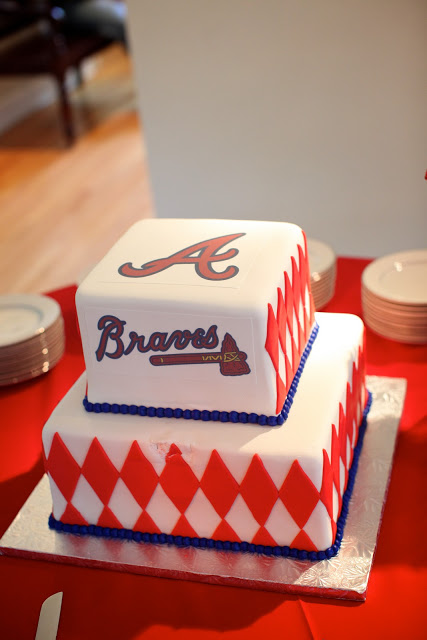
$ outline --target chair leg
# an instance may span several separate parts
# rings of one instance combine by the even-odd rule
[[[70,104],[67,89],[65,85],[65,77],[56,77],[59,94],[61,115],[67,145],[72,145],[75,139],[75,133],[74,129],[71,105]]]

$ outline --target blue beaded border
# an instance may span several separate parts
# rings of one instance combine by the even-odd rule
[[[128,529],[111,528],[94,525],[79,525],[65,524],[55,519],[51,513],[49,520],[49,527],[59,532],[110,538],[126,539],[141,543],[172,544],[181,547],[193,546],[197,548],[204,548],[240,552],[260,553],[270,556],[276,556],[287,557],[302,560],[316,561],[328,559],[336,555],[341,545],[349,509],[349,504],[353,490],[367,425],[367,418],[372,402],[372,395],[368,391],[368,397],[359,431],[358,441],[354,450],[353,462],[349,471],[347,487],[343,496],[341,512],[337,522],[337,530],[334,544],[325,550],[319,551],[309,551],[283,546],[274,546],[258,545],[246,542],[234,542],[184,536],[177,536],[162,533],[156,534],[139,532]]]
[[[261,414],[234,411],[202,410],[187,410],[158,407],[151,407],[113,403],[91,403],[85,395],[83,405],[87,412],[120,414],[164,418],[182,418],[189,420],[216,421],[238,423],[249,423],[272,427],[281,425],[287,420],[304,367],[318,333],[320,327],[315,323],[312,332],[302,355],[301,360],[288,392],[282,411],[278,415],[268,416]]]

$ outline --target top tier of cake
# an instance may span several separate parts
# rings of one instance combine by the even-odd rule
[[[283,422],[286,412],[282,412],[292,381],[305,360],[314,332],[314,308],[310,290],[310,276],[305,235],[299,227],[289,223],[218,220],[149,219],[136,223],[116,244],[78,288],[76,302],[87,372],[87,409],[96,411],[111,410],[152,415],[279,424]]]

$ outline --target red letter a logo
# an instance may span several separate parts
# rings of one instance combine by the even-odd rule
[[[182,264],[194,264],[196,272],[201,278],[212,280],[224,280],[232,278],[239,272],[238,266],[230,265],[222,272],[217,272],[213,270],[212,263],[228,260],[236,256],[240,252],[234,248],[229,249],[223,253],[218,254],[218,251],[227,244],[238,238],[243,237],[244,233],[228,235],[203,241],[186,248],[168,257],[154,260],[146,263],[139,268],[133,267],[131,263],[125,263],[118,270],[121,275],[128,277],[146,277],[160,272],[172,266]],[[195,252],[199,252],[194,256]]]

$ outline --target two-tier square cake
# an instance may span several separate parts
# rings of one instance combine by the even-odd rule
[[[52,414],[43,431],[43,445],[53,500],[52,528],[69,532],[124,537],[137,541],[183,544],[296,556],[313,560],[333,555],[338,549],[361,441],[359,433],[367,403],[364,368],[364,326],[358,317],[340,314],[315,314],[310,288],[310,276],[305,235],[297,225],[275,222],[157,219],[137,222],[98,264],[78,289],[76,300],[86,371]]]

